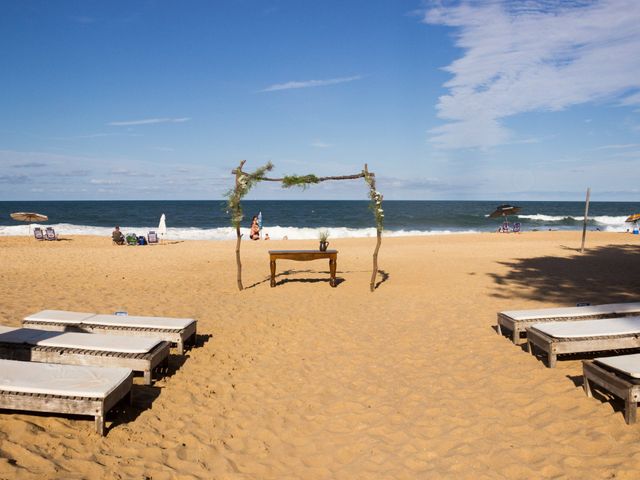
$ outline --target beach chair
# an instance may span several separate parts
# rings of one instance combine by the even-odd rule
[[[0,409],[94,416],[96,431],[103,436],[105,432],[105,414],[114,406],[123,399],[131,400],[132,374],[130,369],[51,364],[8,360],[0,360]]]
[[[22,327],[29,328],[44,329],[54,331],[74,331],[94,333],[114,334],[153,337],[176,344],[179,355],[183,354],[187,343],[195,344],[197,320],[189,318],[156,317],[142,316],[98,315],[92,313],[74,312],[55,310],[45,310],[25,317],[22,323]]]
[[[42,229],[39,227],[35,227],[33,233],[36,240],[45,240],[45,238]]]
[[[51,227],[47,227],[45,233],[45,239],[50,241],[54,241],[58,239],[57,234],[56,236],[55,230]]]
[[[636,422],[637,414],[637,406],[640,399],[640,354],[633,354],[620,356],[599,358],[583,361],[583,388],[588,397],[592,398],[592,390],[596,387],[621,399],[625,402],[624,417],[627,424],[632,424]]]
[[[127,235],[126,236],[126,241],[127,245],[131,246],[135,246],[138,245],[138,238],[136,234],[129,234]]]
[[[152,373],[159,365],[168,366],[170,343],[156,338],[61,332],[33,329],[0,326],[0,358],[7,359],[51,363],[119,367],[124,367],[143,374],[145,384],[152,385]]]
[[[502,335],[505,329],[511,332],[512,341],[517,344],[521,342],[521,334],[526,332],[526,328],[534,324],[546,322],[568,321],[640,315],[640,303],[617,303],[613,304],[605,304],[592,306],[570,307],[504,311],[497,314],[497,332]]]
[[[640,317],[625,317],[567,322],[553,322],[533,325],[527,328],[527,339],[529,352],[534,356],[537,349],[547,354],[547,366],[551,368],[555,367],[558,355],[578,353],[587,353],[640,348]]]
[[[512,232],[515,233],[519,233],[521,230],[521,223],[519,222],[517,222],[513,224]]]
[[[148,239],[148,244],[157,244],[158,242],[158,237],[156,232],[154,231],[150,231],[148,234],[147,241]]]

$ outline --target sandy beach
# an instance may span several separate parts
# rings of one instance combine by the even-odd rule
[[[5,412],[0,413],[0,478],[270,479],[439,478],[636,478],[640,469],[640,427],[625,425],[619,401],[585,397],[579,359],[560,360],[554,370],[495,332],[497,311],[640,300],[640,251],[638,235],[589,231],[585,254],[579,254],[580,232],[527,232],[517,235],[485,234],[384,238],[380,255],[381,280],[375,293],[368,292],[373,239],[331,239],[331,248],[338,248],[338,288],[329,288],[327,262],[278,262],[277,288],[269,288],[268,248],[317,248],[317,241],[242,242],[245,291],[236,290],[234,242],[189,241],[144,247],[115,247],[108,238],[73,236],[54,242],[39,242],[27,237],[0,237],[0,320],[3,325],[19,326],[22,318],[43,308],[108,313],[125,308],[130,314],[198,318],[198,344],[184,356],[172,355],[169,374],[147,387],[136,377],[131,408],[118,407],[107,416],[108,435],[99,438],[89,417]]]

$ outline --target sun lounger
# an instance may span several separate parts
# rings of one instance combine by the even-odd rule
[[[45,310],[26,317],[22,323],[24,327],[60,331],[72,330],[84,332],[111,334],[134,335],[158,338],[176,344],[179,353],[183,355],[186,342],[195,343],[197,321],[190,318],[155,317],[143,316],[98,315],[87,313],[52,310]]]
[[[39,227],[35,227],[33,231],[34,236],[36,240],[44,240],[45,238],[42,229]]]
[[[589,306],[524,310],[505,311],[497,313],[497,329],[499,334],[503,334],[504,327],[512,333],[512,340],[515,344],[520,343],[521,333],[525,332],[527,327],[537,323],[548,322],[581,320],[627,316],[640,315],[640,303],[615,303]]]
[[[638,401],[640,401],[640,353],[622,356],[599,358],[592,360],[583,361],[584,390],[588,397],[592,397],[592,391],[594,384],[606,391],[620,398],[625,401],[624,417],[627,424],[632,424],[636,422]]]
[[[104,418],[106,413],[122,399],[130,396],[133,372],[125,368],[110,368],[25,362],[9,360],[0,360],[0,409],[84,415],[94,416],[96,432],[104,435]]]
[[[147,241],[148,239],[148,244],[155,244],[159,243],[157,233],[154,231],[150,231],[148,234]]]
[[[48,240],[53,241],[57,240],[58,237],[57,236],[54,229],[51,227],[47,227],[45,233],[45,239]]]
[[[587,320],[572,322],[555,322],[536,324],[527,328],[527,338],[529,351],[535,355],[535,348],[547,353],[548,367],[552,368],[556,365],[557,356],[561,354],[596,352],[640,348],[640,317],[623,317],[618,318]]]
[[[102,366],[124,367],[143,374],[145,384],[150,385],[152,381],[152,371],[161,364],[167,365],[171,343],[154,338],[63,332],[24,328],[15,328],[0,326],[0,358],[15,360],[32,361],[50,363]]]

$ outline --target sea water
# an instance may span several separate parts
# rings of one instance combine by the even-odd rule
[[[165,213],[169,239],[226,240],[235,238],[235,230],[231,226],[225,200],[203,201],[38,201],[0,202],[0,236],[29,234],[28,224],[15,221],[9,217],[10,212],[25,211],[47,214],[50,220],[42,225],[53,227],[61,235],[89,235],[110,236],[114,226],[119,224],[124,234],[133,233],[144,235],[157,228],[160,216]],[[245,214],[241,229],[247,238],[252,216],[262,212],[264,233],[268,233],[271,239],[316,239],[320,229],[328,230],[331,238],[375,236],[375,221],[368,201],[308,201],[248,200],[241,203]],[[502,222],[502,218],[493,219],[488,216],[500,202],[482,201],[385,201],[383,205],[385,216],[385,236],[452,234],[495,231]],[[525,201],[513,203],[521,207],[519,215],[508,217],[509,222],[520,222],[523,231],[542,230],[579,230],[583,226],[584,202],[551,202]],[[633,227],[624,221],[630,214],[640,212],[640,202],[590,202],[588,229],[595,230],[624,232]]]

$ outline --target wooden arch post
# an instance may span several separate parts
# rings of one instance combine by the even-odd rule
[[[241,203],[241,199],[246,195],[253,185],[260,181],[269,181],[282,183],[283,188],[298,186],[305,188],[309,185],[331,180],[349,180],[363,178],[369,187],[369,196],[371,200],[371,205],[376,221],[376,245],[373,255],[373,269],[370,284],[371,293],[375,290],[375,283],[378,271],[378,255],[381,244],[383,225],[382,195],[376,189],[375,174],[369,171],[366,163],[362,173],[351,175],[318,177],[312,174],[301,176],[296,175],[286,176],[282,178],[266,178],[265,173],[273,168],[271,162],[251,173],[246,173],[242,169],[246,161],[242,160],[237,168],[231,172],[235,177],[235,187],[227,193],[229,209],[232,217],[231,221],[236,231],[236,245],[235,252],[237,267],[237,285],[239,290],[243,291],[242,274],[242,268],[240,252],[242,235],[240,229],[240,224],[243,217]]]

